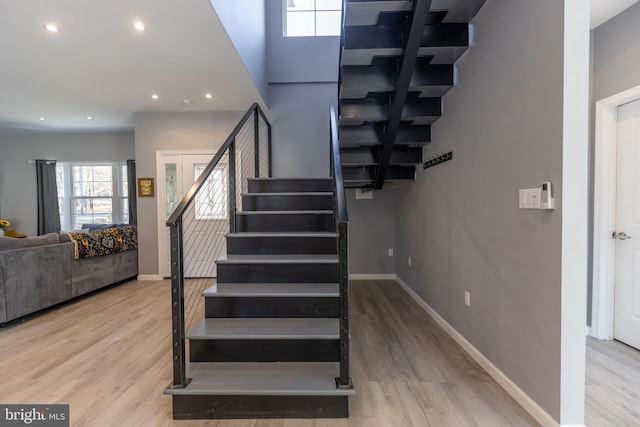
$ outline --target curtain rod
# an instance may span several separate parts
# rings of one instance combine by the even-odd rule
[[[55,163],[57,162],[54,160],[46,160],[46,164],[50,164]],[[36,162],[36,160],[27,160],[27,163],[30,164],[35,164]]]

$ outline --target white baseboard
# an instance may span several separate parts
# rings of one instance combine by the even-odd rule
[[[403,281],[400,277],[396,276],[395,279],[400,286],[455,340],[477,363],[481,365],[494,380],[510,395],[535,419],[543,426],[556,427],[561,425],[532,399],[466,339],[431,307]]]
[[[137,278],[137,280],[144,281],[153,281],[164,280],[164,277],[160,275],[138,275]]]
[[[349,277],[350,280],[396,280],[397,276],[394,274],[350,274]]]

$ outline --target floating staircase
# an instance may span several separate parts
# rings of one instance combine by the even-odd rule
[[[350,384],[340,386],[341,366],[341,342],[339,266],[336,223],[334,212],[334,183],[332,179],[295,179],[251,178],[248,182],[248,192],[241,195],[243,210],[236,213],[235,231],[226,236],[227,255],[217,260],[217,283],[203,293],[205,300],[205,318],[186,334],[190,360],[186,369],[187,384],[183,387],[171,386],[164,392],[172,396],[174,419],[239,418],[339,418],[348,416],[348,397],[356,392]]]
[[[442,115],[442,97],[455,85],[454,64],[469,47],[469,22],[486,0],[346,0],[345,5],[340,70],[339,97],[340,104],[339,127],[343,172],[346,187],[381,188],[385,182],[415,180],[415,165],[422,163],[422,147],[431,141],[431,125]]]

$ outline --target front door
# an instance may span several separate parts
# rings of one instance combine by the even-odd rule
[[[636,348],[640,349],[640,99],[618,107],[617,175],[616,204],[616,228],[614,236],[616,240],[615,297],[614,338]]]
[[[224,235],[228,232],[227,191],[227,168],[226,157],[223,157],[192,205],[185,213],[183,220],[183,237],[184,276],[188,278],[205,277],[216,277],[215,260],[226,252],[226,241]],[[169,228],[165,226],[166,221],[213,157],[213,153],[201,154],[191,153],[159,152],[157,165],[158,187],[158,233],[159,274],[164,277],[169,277],[171,273]]]

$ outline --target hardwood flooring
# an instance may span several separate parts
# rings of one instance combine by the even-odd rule
[[[161,394],[170,381],[171,371],[170,310],[170,287],[167,281],[148,282],[133,281],[69,303],[0,329],[0,403],[69,403],[72,426],[156,426],[287,427],[526,426],[538,424],[512,399],[396,284],[390,281],[353,282],[351,293],[352,362],[357,394],[350,401],[350,418],[338,420],[238,420],[176,421],[171,418],[171,398]],[[211,283],[204,281],[194,281],[188,284],[185,298],[187,325],[192,325],[203,317],[203,302],[199,293]],[[596,387],[596,373],[591,385]]]
[[[587,342],[586,384],[586,425],[597,427],[604,426],[621,427],[628,427],[640,426],[640,351],[616,341],[601,341],[588,337]]]

